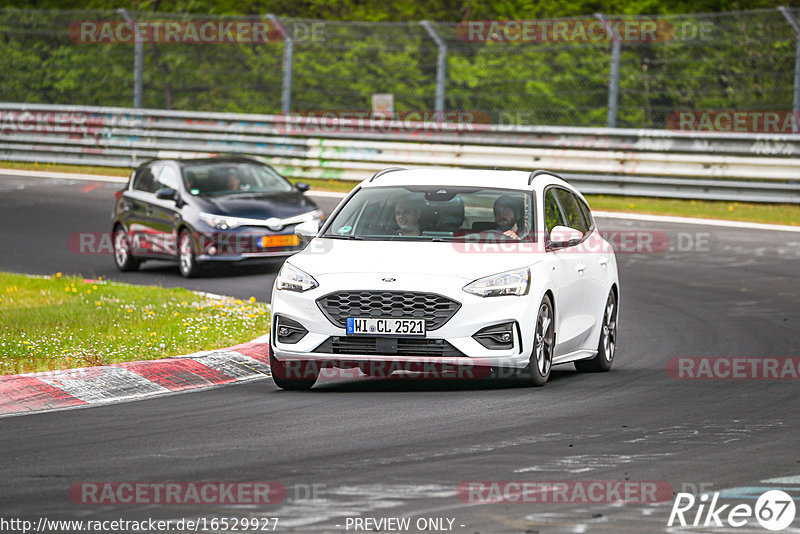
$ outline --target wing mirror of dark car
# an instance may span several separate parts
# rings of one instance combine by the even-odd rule
[[[163,200],[177,200],[178,196],[178,192],[172,188],[163,188],[158,190],[155,194],[156,198]]]
[[[559,225],[554,227],[550,232],[550,236],[547,245],[547,250],[562,249],[578,245],[581,241],[583,237],[583,233],[576,229],[569,227]]]
[[[295,233],[301,241],[305,242],[309,242],[316,236],[319,231],[320,227],[320,221],[316,220],[311,220],[298,224],[295,228]]]
[[[310,185],[304,182],[298,182],[295,184],[295,188],[302,193],[304,193],[308,191],[311,187]]]

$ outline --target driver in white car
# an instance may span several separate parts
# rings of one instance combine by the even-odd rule
[[[522,199],[506,195],[500,197],[495,201],[493,209],[497,230],[501,232],[506,236],[515,239],[520,239],[519,234],[521,232],[520,225],[523,210]]]

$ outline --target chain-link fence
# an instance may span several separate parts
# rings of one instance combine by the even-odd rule
[[[774,111],[789,113],[800,110],[800,68],[797,21],[800,10],[762,10],[701,15],[593,17],[539,21],[470,21],[459,23],[392,23],[343,22],[251,16],[237,17],[114,11],[48,11],[0,9],[0,101],[111,106],[260,113],[371,113],[375,94],[391,94],[395,113],[465,112],[480,122],[545,125],[671,128],[676,113],[701,110]],[[134,32],[145,26],[138,40]]]

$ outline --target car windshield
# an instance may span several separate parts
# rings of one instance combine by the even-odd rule
[[[216,162],[212,163],[193,164],[184,166],[184,180],[187,190],[194,195],[226,195],[254,193],[272,193],[292,191],[292,185],[268,166],[249,162]]]
[[[333,218],[323,236],[330,238],[349,239],[446,241],[470,239],[480,236],[501,240],[535,240],[532,192],[494,188],[457,187],[451,186],[407,186],[366,188],[359,190]]]

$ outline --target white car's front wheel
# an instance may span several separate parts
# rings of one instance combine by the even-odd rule
[[[554,343],[554,324],[553,307],[549,296],[545,296],[540,305],[535,325],[533,348],[528,366],[523,371],[523,376],[532,386],[539,387],[543,386],[548,380],[552,366]]]

